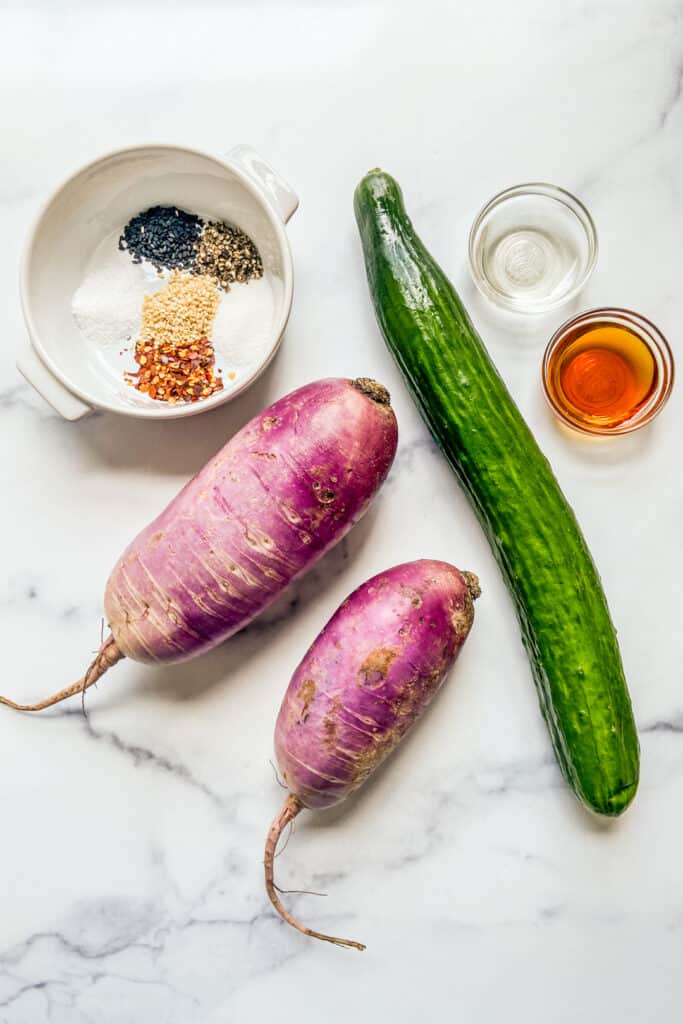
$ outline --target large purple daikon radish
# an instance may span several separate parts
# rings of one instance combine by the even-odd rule
[[[104,605],[110,633],[82,679],[41,702],[22,705],[3,697],[0,702],[22,711],[41,710],[86,689],[123,656],[145,663],[169,663],[188,659],[217,645],[246,626],[345,535],[365,512],[392,465],[397,443],[397,426],[386,389],[370,379],[325,379],[306,385],[273,404],[239,431],[132,542],[116,564],[106,586]]]

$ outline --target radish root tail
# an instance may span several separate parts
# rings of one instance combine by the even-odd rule
[[[279,915],[291,926],[307,936],[341,946],[354,948],[362,951],[366,948],[364,944],[351,940],[332,936],[315,931],[307,927],[295,919],[281,903],[274,880],[274,861],[277,845],[281,835],[286,826],[295,818],[302,809],[303,805],[295,795],[290,794],[272,824],[266,841],[264,861],[266,887],[270,901]]]
[[[78,693],[84,693],[86,689],[92,685],[111,667],[124,657],[111,634],[103,644],[82,678],[75,683],[44,700],[34,704],[20,704],[0,695],[0,703],[16,710],[23,711],[39,711],[54,705],[69,697]]]

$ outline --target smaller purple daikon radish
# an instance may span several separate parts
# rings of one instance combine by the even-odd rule
[[[266,889],[273,906],[286,922],[306,935],[343,946],[365,949],[364,944],[314,931],[299,922],[282,906],[274,879],[274,858],[281,832],[304,808],[323,809],[338,803],[355,791],[395,748],[435,695],[470,631],[474,615],[473,602],[480,594],[477,576],[440,561],[420,560],[395,566],[365,582],[346,599],[315,640],[295,672],[285,694],[275,727],[275,750],[278,767],[289,794],[268,833],[264,856]]]

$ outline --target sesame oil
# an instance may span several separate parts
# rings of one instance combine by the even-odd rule
[[[570,331],[553,352],[547,370],[547,385],[550,397],[560,412],[585,429],[598,428],[602,430],[614,428],[635,416],[656,392],[658,384],[657,366],[649,347],[635,332],[622,325],[606,322],[577,325],[576,331]]]

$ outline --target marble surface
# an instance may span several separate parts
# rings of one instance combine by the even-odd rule
[[[487,196],[518,180],[548,179],[578,192],[594,214],[602,243],[598,269],[575,308],[623,303],[655,319],[681,355],[682,3],[484,0],[478,4],[350,2],[40,3],[2,3],[0,216],[3,295],[0,393],[2,688],[16,698],[37,697],[76,678],[99,642],[103,581],[124,544],[239,425],[271,400],[307,380],[326,375],[374,375],[390,387],[401,428],[400,450],[389,481],[367,519],[287,599],[239,638],[194,663],[161,671],[121,663],[89,696],[85,719],[76,701],[42,717],[0,714],[1,785],[0,1024],[201,1024],[270,1021],[468,1022],[679,1022],[683,919],[683,700],[680,671],[681,544],[680,389],[654,427],[630,437],[592,444],[556,427],[539,394],[539,363],[545,340],[567,310],[546,322],[501,324],[474,294],[465,269],[466,230]],[[112,147],[153,139],[221,150],[248,140],[298,189],[302,205],[289,226],[297,273],[295,304],[286,342],[266,377],[231,406],[180,424],[139,423],[101,414],[72,425],[62,421],[17,377],[13,362],[26,339],[16,289],[17,264],[30,221],[52,186],[82,162]],[[352,190],[363,172],[379,163],[399,177],[419,230],[456,283],[580,517],[603,577],[618,628],[642,739],[642,785],[631,813],[610,828],[590,820],[568,793],[551,756],[509,598],[464,497],[425,432],[373,323],[351,208]],[[273,721],[287,680],[308,644],[342,598],[361,580],[392,563],[426,554],[479,572],[483,589],[473,635],[439,699],[396,756],[358,796],[338,811],[303,815],[276,869],[282,887],[326,892],[286,898],[309,924],[368,942],[364,955],[308,941],[277,921],[263,896],[261,859],[265,831],[282,798],[270,762]]]

